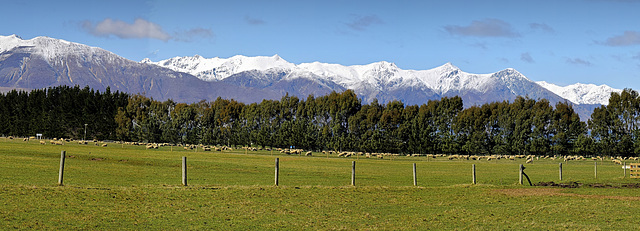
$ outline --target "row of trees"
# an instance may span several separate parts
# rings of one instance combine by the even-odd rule
[[[352,90],[319,97],[310,96],[303,100],[286,94],[281,100],[265,100],[259,103],[245,104],[232,100],[219,98],[212,102],[203,101],[191,104],[177,103],[171,100],[161,102],[139,95],[130,96],[123,93],[97,92],[87,88],[56,87],[45,90],[34,90],[30,94],[13,91],[0,97],[0,134],[23,135],[41,132],[50,137],[70,137],[81,138],[83,125],[90,124],[89,133],[91,138],[154,142],[220,144],[225,145],[249,145],[302,148],[312,150],[325,150],[406,153],[529,154],[598,154],[634,156],[640,152],[640,98],[637,92],[628,89],[619,94],[613,93],[609,105],[595,109],[588,123],[582,122],[569,103],[550,104],[546,99],[536,100],[520,97],[512,102],[505,101],[464,108],[460,97],[447,97],[420,105],[405,105],[398,100],[382,104],[376,100],[364,105]]]
[[[20,136],[34,136],[39,133],[47,137],[83,138],[86,123],[88,136],[100,139],[114,139],[117,126],[114,119],[118,108],[126,106],[129,98],[128,94],[118,92],[112,93],[108,87],[104,92],[94,91],[88,87],[82,88],[78,87],[59,86],[46,89],[38,89],[27,92],[14,90],[0,95],[0,134]]]

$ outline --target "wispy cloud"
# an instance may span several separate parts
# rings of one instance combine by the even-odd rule
[[[521,60],[528,63],[535,63],[534,59],[531,56],[529,52],[525,52],[527,53],[522,53],[521,56]]]
[[[577,65],[590,66],[594,65],[592,63],[586,60],[579,58],[567,58],[566,61],[567,63]]]
[[[443,28],[452,35],[464,36],[481,37],[505,37],[509,38],[520,37],[520,34],[514,30],[514,28],[508,23],[504,21],[497,19],[492,19],[488,19],[478,20],[471,22],[471,24],[467,26],[449,25]]]
[[[625,31],[624,34],[608,38],[603,44],[609,46],[625,46],[640,45],[640,32],[634,31]]]
[[[640,53],[639,53],[636,55],[632,56],[633,59],[637,59],[640,60]]]
[[[131,23],[115,19],[107,18],[102,21],[96,23],[86,20],[81,23],[82,29],[95,36],[102,37],[109,37],[114,36],[123,39],[158,39],[166,42],[170,40],[190,42],[198,38],[212,38],[214,35],[211,29],[199,28],[195,28],[180,32],[168,33],[158,24],[140,18]]]
[[[489,48],[488,47],[487,43],[483,42],[479,42],[477,43],[471,44],[471,46],[480,48],[485,50]]]
[[[363,31],[367,29],[369,27],[376,24],[384,24],[384,21],[381,19],[376,15],[372,15],[362,16],[356,15],[353,20],[347,23],[344,23],[351,29],[357,31]]]
[[[177,41],[190,42],[198,39],[205,38],[213,38],[215,35],[211,29],[201,28],[195,28],[182,32],[178,32],[174,33],[173,39]]]
[[[267,23],[265,21],[261,19],[255,18],[249,16],[245,16],[244,21],[245,19],[245,22],[251,25],[262,25]]]
[[[148,38],[166,41],[170,40],[173,37],[163,30],[159,25],[143,19],[137,19],[132,23],[128,23],[120,20],[116,20],[109,18],[95,24],[89,21],[84,21],[81,25],[83,29],[96,36],[106,37],[113,36],[125,39],[138,38]]]
[[[550,26],[546,24],[542,23],[530,23],[529,25],[531,29],[535,30],[539,30],[547,33],[554,34],[555,32],[555,30]]]

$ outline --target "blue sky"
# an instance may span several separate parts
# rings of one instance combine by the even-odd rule
[[[299,1],[95,1],[60,1],[5,2],[0,19],[0,35],[17,34],[26,40],[41,35],[103,48],[129,59],[137,61],[147,57],[155,61],[178,56],[230,57],[235,55],[258,56],[271,56],[276,54],[295,64],[315,61],[347,65],[364,64],[380,61],[392,62],[402,69],[429,69],[450,62],[469,73],[489,73],[513,67],[534,81],[542,80],[565,86],[577,82],[609,85],[615,88],[640,88],[640,0],[472,1]]]

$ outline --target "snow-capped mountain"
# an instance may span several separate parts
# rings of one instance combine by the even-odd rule
[[[277,55],[271,57],[261,56],[256,57],[236,56],[227,59],[217,57],[208,59],[198,55],[191,57],[177,57],[156,62],[146,59],[141,62],[153,64],[177,71],[189,73],[205,81],[220,81],[239,73],[247,71],[255,71],[267,73],[280,73],[283,78],[301,77],[332,82],[346,89],[352,89],[366,99],[368,95],[378,92],[386,92],[406,88],[429,90],[438,95],[448,95],[459,92],[470,91],[485,93],[492,89],[498,83],[512,84],[508,87],[513,94],[521,93],[531,96],[525,92],[532,89],[515,89],[513,83],[521,81],[530,82],[530,80],[514,69],[506,69],[500,72],[487,74],[475,74],[464,72],[457,67],[450,63],[428,70],[405,70],[398,68],[395,64],[383,61],[369,64],[348,66],[316,62],[310,63],[293,64],[288,62]],[[621,92],[621,90],[612,88],[605,85],[598,86],[591,84],[575,84],[563,87],[542,81],[536,83],[546,89],[575,104],[601,104],[606,105],[611,92]]]
[[[543,81],[535,82],[543,87],[568,100],[576,104],[595,104],[608,105],[611,92],[615,92],[619,93],[623,91],[620,89],[615,89],[603,84],[604,85],[586,84],[578,83],[570,85],[564,87]]]
[[[269,98],[280,97],[277,93],[232,86],[222,83],[213,84],[199,79],[189,74],[172,70],[154,65],[144,64],[126,59],[103,49],[53,38],[41,37],[25,40],[15,35],[9,36],[0,36],[0,88],[27,89],[36,89],[62,85],[88,87],[102,91],[109,87],[111,91],[120,91],[134,94],[139,93],[158,100],[172,99],[183,102],[195,102],[205,99],[214,99],[218,97],[231,97],[241,100],[259,100],[250,96],[253,94],[261,94]]]
[[[397,99],[408,105],[417,105],[444,97],[461,96],[466,107],[497,101],[513,100],[520,95],[535,99],[547,99],[551,103],[571,101],[583,120],[588,118],[594,107],[605,103],[612,91],[620,91],[604,86],[578,84],[562,87],[542,82],[535,83],[514,69],[509,68],[494,73],[480,74],[467,73],[450,63],[427,70],[404,70],[389,62],[383,61],[369,64],[349,66],[316,62],[311,63],[293,64],[276,55],[270,56],[247,57],[238,55],[230,58],[178,57],[156,62],[146,59],[140,62],[131,61],[103,49],[57,39],[42,37],[25,40],[15,35],[0,37],[0,89],[33,89],[61,85],[71,85],[88,86],[97,90],[112,89],[134,94],[140,93],[158,100],[172,99],[178,102],[196,102],[202,100],[213,100],[218,97],[232,98],[245,103],[259,102],[265,99],[279,99],[286,94],[304,98],[309,95],[322,96],[334,91],[340,92],[351,88],[367,104],[375,99],[383,103]]]
[[[393,90],[404,87],[419,87],[432,89],[439,94],[446,94],[447,92],[471,89],[486,91],[488,86],[493,83],[492,74],[472,74],[464,72],[450,63],[428,70],[402,70],[392,63],[383,61],[364,65],[345,66],[341,65],[316,62],[310,63],[303,63],[298,65],[288,62],[277,55],[270,57],[260,56],[256,57],[236,56],[227,59],[215,57],[208,59],[197,55],[192,57],[177,57],[156,62],[146,59],[140,62],[153,64],[177,71],[189,73],[206,81],[219,81],[236,74],[246,71],[257,71],[271,73],[283,73],[290,78],[295,77],[317,78],[333,82],[348,89],[371,88],[382,90]]]
[[[259,57],[249,57],[238,55],[227,59],[217,58],[212,58],[208,59],[198,55],[190,57],[177,57],[157,62],[153,62],[148,58],[141,61],[143,63],[153,64],[171,69],[175,71],[183,72],[191,74],[205,81],[218,81],[240,72],[256,70],[259,71],[279,71],[291,69],[296,65],[290,63],[276,55],[269,57],[257,56]]]

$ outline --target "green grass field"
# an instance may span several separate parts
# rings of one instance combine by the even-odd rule
[[[163,230],[202,229],[262,230],[267,229],[436,229],[493,230],[497,229],[578,230],[636,230],[640,228],[640,189],[621,187],[640,180],[623,177],[623,168],[608,161],[598,162],[598,179],[594,178],[594,164],[592,160],[572,161],[563,164],[563,182],[558,179],[558,161],[540,160],[526,165],[526,172],[534,183],[541,182],[604,184],[608,187],[561,188],[518,185],[518,167],[525,159],[491,161],[431,159],[424,157],[396,157],[392,159],[341,158],[314,153],[314,157],[292,156],[262,151],[245,154],[244,150],[217,152],[188,151],[178,148],[162,147],[156,150],[146,150],[144,146],[132,146],[109,143],[107,147],[70,143],[60,146],[0,138],[0,229],[159,229]],[[60,153],[66,151],[64,186],[57,186]],[[181,186],[181,156],[188,158],[188,186]],[[279,186],[274,186],[275,157],[280,159]],[[356,187],[350,186],[352,161],[356,161]],[[417,163],[418,187],[413,186],[412,163]],[[473,163],[476,167],[478,185],[471,185]]]

